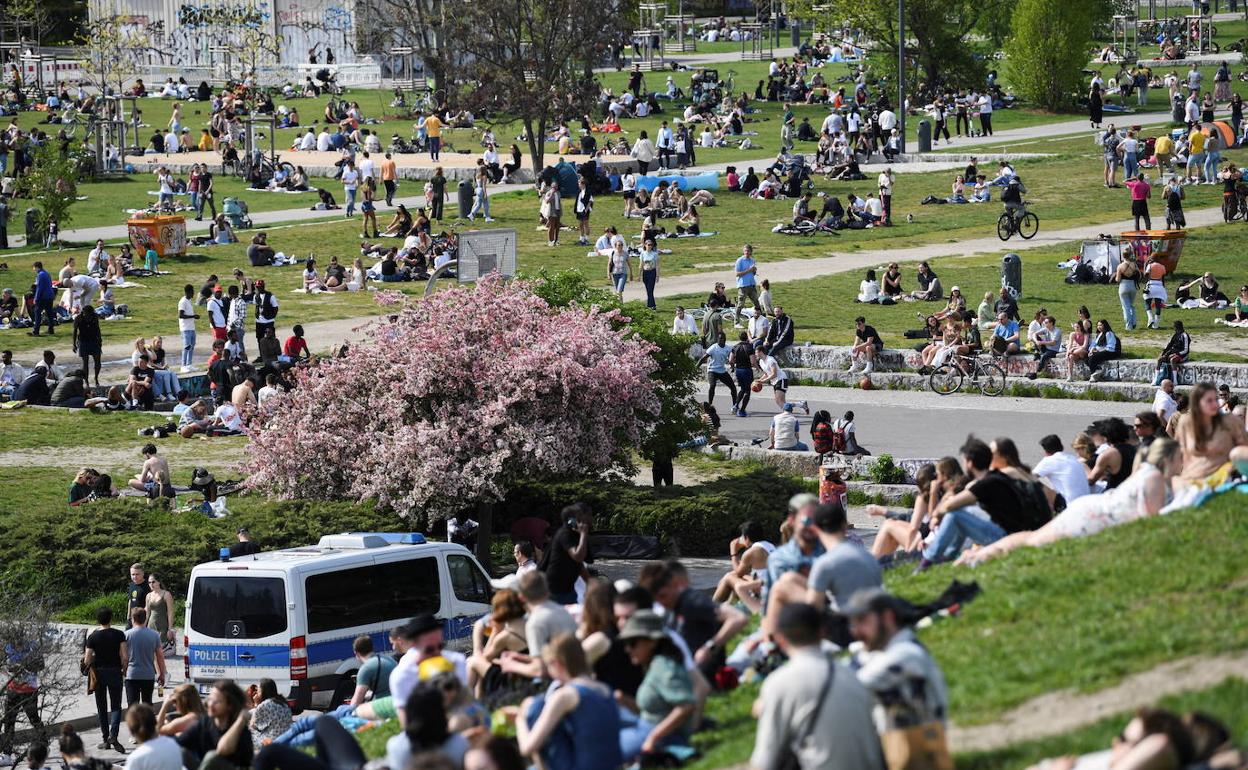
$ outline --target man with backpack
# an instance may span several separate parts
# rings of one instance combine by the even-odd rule
[[[855,413],[851,410],[845,412],[843,416],[832,424],[832,438],[833,452],[838,454],[855,455],[870,455],[871,453],[857,443],[856,436]]]

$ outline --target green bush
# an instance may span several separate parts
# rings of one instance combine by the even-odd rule
[[[784,476],[769,468],[757,468],[742,474],[725,477],[698,486],[655,489],[636,485],[626,481],[576,481],[526,484],[516,489],[496,511],[495,530],[500,533],[507,532],[511,522],[524,516],[539,516],[554,522],[563,506],[576,501],[587,502],[595,512],[596,531],[657,536],[665,549],[687,556],[719,556],[725,553],[729,540],[737,535],[741,524],[750,519],[760,521],[771,537],[778,537],[778,529],[785,514],[787,499],[797,493],[811,491],[811,486],[799,480]]]
[[[878,456],[870,465],[868,469],[868,477],[876,484],[899,484],[906,482],[906,475],[903,469],[895,465],[893,457],[886,453]]]
[[[216,558],[220,548],[236,541],[235,530],[245,525],[266,550],[315,543],[323,534],[354,530],[392,531],[406,529],[404,522],[393,515],[379,513],[370,506],[341,503],[272,502],[249,496],[230,498],[232,515],[220,519],[147,507],[145,500],[129,498],[99,502],[76,508],[56,506],[0,517],[0,528],[7,534],[0,542],[0,560],[4,579],[19,588],[38,585],[54,590],[67,604],[122,588],[130,565],[139,562],[162,577],[175,596],[183,594],[192,566]]]

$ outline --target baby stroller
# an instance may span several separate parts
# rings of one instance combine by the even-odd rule
[[[229,197],[223,201],[222,212],[233,229],[250,229],[253,225],[252,221],[248,215],[249,211],[247,205],[243,200],[237,198]]]

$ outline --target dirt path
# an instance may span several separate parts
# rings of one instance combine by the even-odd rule
[[[1114,686],[1091,693],[1079,693],[1069,690],[1056,691],[1034,698],[1007,712],[997,722],[969,727],[952,726],[949,737],[954,751],[994,750],[1022,742],[1058,735],[1089,725],[1106,717],[1155,703],[1163,697],[1183,692],[1210,688],[1230,677],[1248,678],[1248,651],[1217,656],[1195,656],[1162,664],[1148,671],[1133,675]]]
[[[41,467],[76,469],[87,465],[105,471],[129,470],[136,473],[143,465],[136,446],[113,447],[101,446],[85,447],[44,447],[0,452],[0,468],[28,467],[35,464]],[[168,460],[175,470],[193,465],[207,466],[214,470],[232,467],[242,460],[242,439],[219,438],[210,440],[199,437],[189,440],[175,438],[156,442],[162,456]]]

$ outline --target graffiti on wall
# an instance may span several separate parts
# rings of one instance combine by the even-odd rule
[[[180,27],[195,29],[201,29],[213,27],[259,27],[271,18],[267,4],[219,3],[204,3],[200,4],[184,3],[177,10],[177,21]]]

